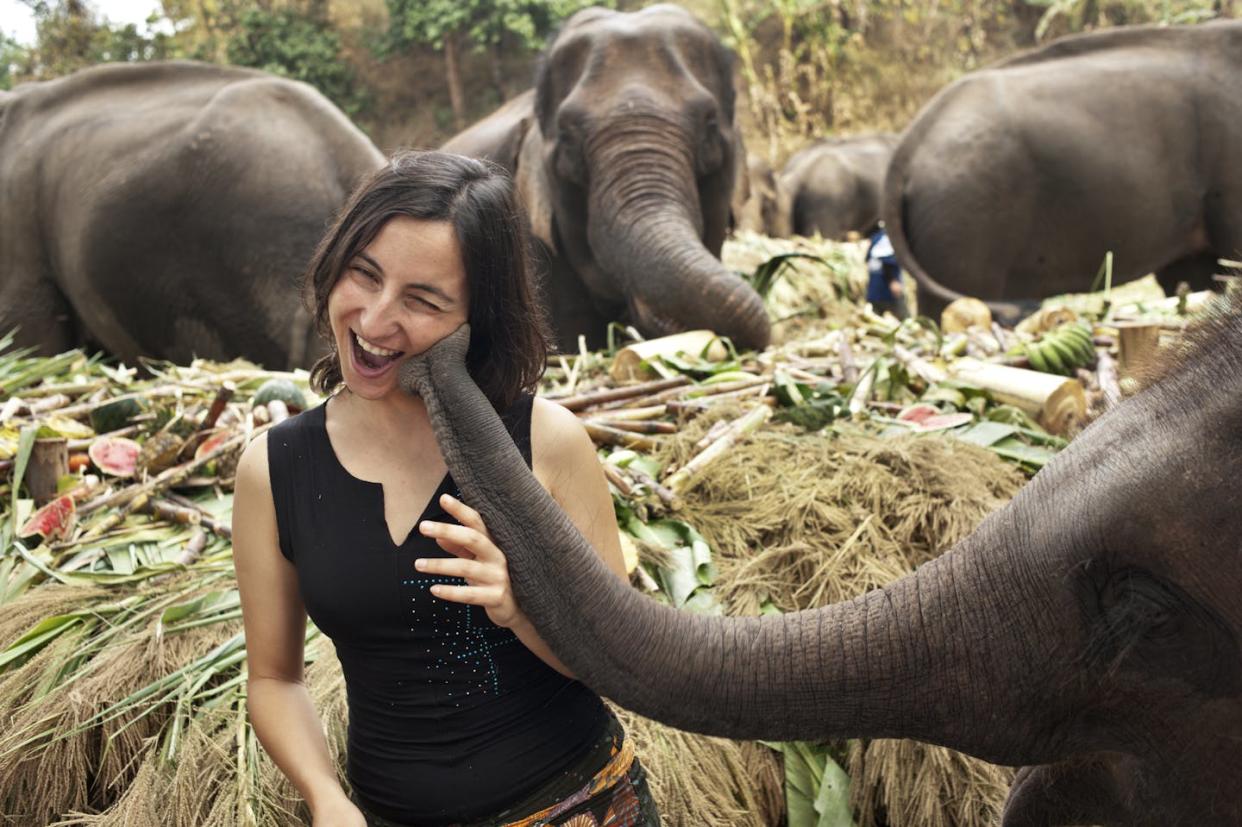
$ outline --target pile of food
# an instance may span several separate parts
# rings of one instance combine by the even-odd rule
[[[595,441],[610,484],[634,586],[685,610],[737,614],[794,611],[848,598],[896,579],[947,549],[1009,498],[1087,422],[1122,399],[1130,370],[1182,324],[1198,297],[1166,298],[1152,282],[1055,302],[1015,331],[994,324],[976,307],[958,306],[939,323],[877,316],[860,300],[865,275],[858,246],[742,237],[728,246],[726,260],[767,295],[777,343],[762,353],[739,353],[706,330],[648,342],[617,328],[612,349],[556,357],[541,391],[578,415]],[[295,793],[263,753],[245,717],[245,650],[230,544],[231,482],[241,448],[265,428],[320,402],[301,372],[276,374],[245,363],[117,366],[78,351],[38,359],[0,339],[0,811],[36,824],[295,824],[306,815]],[[1009,772],[941,749],[905,742],[758,744],[691,736],[628,716],[668,824],[773,825],[879,824],[980,825],[995,821]],[[344,749],[344,692],[331,644],[312,625],[307,631],[307,680],[338,758]]]

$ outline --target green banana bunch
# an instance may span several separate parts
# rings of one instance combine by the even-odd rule
[[[1078,322],[1066,322],[1041,336],[1038,340],[1023,344],[1024,352],[1033,369],[1043,372],[1062,375],[1072,375],[1076,368],[1087,366],[1095,360],[1096,356],[1090,328]]]

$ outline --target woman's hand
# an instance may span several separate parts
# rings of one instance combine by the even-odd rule
[[[448,494],[443,494],[440,502],[445,511],[458,520],[461,525],[428,521],[421,522],[419,528],[423,535],[435,539],[440,547],[455,557],[451,558],[423,558],[415,561],[416,570],[424,573],[464,578],[466,586],[438,585],[431,586],[431,593],[440,599],[483,607],[491,621],[498,626],[512,629],[525,623],[525,618],[519,609],[513,594],[505,555],[494,543],[479,513]]]
[[[315,810],[312,815],[312,827],[367,827],[366,818],[358,807],[347,797],[343,795],[332,799]]]

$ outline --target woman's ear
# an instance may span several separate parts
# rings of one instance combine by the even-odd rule
[[[537,124],[531,123],[529,128],[525,131],[520,150],[517,156],[515,179],[517,195],[528,215],[531,226],[531,232],[551,253],[556,254],[553,229],[553,196],[544,165],[542,138]]]

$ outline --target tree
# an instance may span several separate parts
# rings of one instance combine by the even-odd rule
[[[276,9],[253,5],[242,13],[237,28],[227,43],[226,56],[229,63],[258,69],[305,82],[313,86],[352,116],[362,107],[362,98],[356,90],[352,73],[341,57],[341,40],[328,19],[326,4],[323,0],[311,0],[300,8],[291,5]]]
[[[172,45],[167,35],[158,32],[142,33],[135,25],[115,26],[101,19],[93,8],[82,0],[38,0],[29,3],[35,15],[37,39],[33,46],[23,50],[16,44],[4,47],[5,69],[15,75],[14,80],[49,79],[65,75],[86,67],[105,62],[131,62],[164,59],[170,56]]]
[[[491,51],[494,81],[498,84],[495,54],[502,42],[530,51],[538,50],[557,25],[579,9],[594,5],[613,6],[613,1],[593,2],[589,0],[386,0],[390,17],[390,48],[395,50],[427,45],[444,52],[447,83],[456,129],[464,128],[466,122],[465,101],[461,75],[461,52],[464,47]]]

